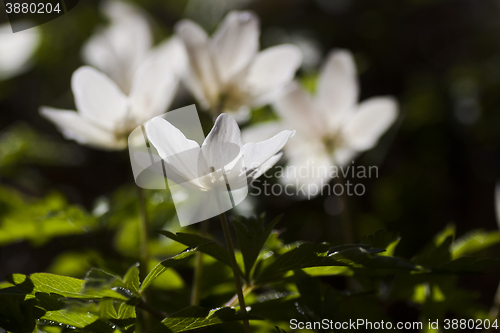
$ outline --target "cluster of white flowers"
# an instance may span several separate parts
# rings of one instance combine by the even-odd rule
[[[254,13],[247,11],[229,12],[211,37],[197,24],[188,20],[180,21],[175,27],[176,35],[154,47],[148,18],[141,10],[117,0],[110,0],[101,8],[109,23],[106,27],[99,29],[84,46],[82,54],[85,62],[94,67],[84,66],[75,71],[71,82],[77,111],[57,110],[46,107],[41,108],[41,113],[56,124],[66,137],[81,143],[104,149],[124,149],[127,145],[127,136],[134,128],[167,111],[181,81],[203,108],[218,118],[206,142],[225,140],[238,146],[245,156],[247,177],[253,180],[275,164],[282,155],[278,152],[284,147],[289,165],[300,166],[312,160],[317,165],[341,165],[351,160],[358,153],[373,147],[380,137],[397,118],[397,103],[390,97],[373,98],[358,104],[358,87],[356,70],[352,56],[348,51],[335,51],[328,57],[319,77],[317,96],[313,97],[302,89],[293,79],[302,62],[301,50],[293,44],[279,45],[260,51],[259,40],[260,36],[259,21]],[[161,155],[169,156],[174,152],[199,147],[164,119],[154,119],[146,124],[146,130],[151,142]],[[250,108],[272,104],[281,121],[255,125],[244,130],[242,138],[261,143],[242,145],[238,124],[226,114],[231,114],[239,123],[248,119]],[[210,154],[212,164],[219,165],[216,158],[224,161],[225,151]],[[300,178],[300,183],[316,183],[326,180],[319,177]],[[296,181],[292,176],[285,174],[282,180],[288,182]],[[199,180],[193,185],[204,188],[203,180]],[[297,135],[285,146],[294,133],[289,130],[296,130]],[[180,174],[189,174],[188,164]],[[199,163],[192,163],[192,167],[199,168]]]

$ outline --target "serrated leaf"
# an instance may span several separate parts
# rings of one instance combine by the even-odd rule
[[[197,247],[201,245],[204,245],[199,251],[208,255],[209,255],[215,259],[224,263],[229,266],[231,266],[229,256],[226,250],[220,246],[209,239],[195,234],[183,233],[177,233],[175,234],[168,231],[157,231],[168,238],[185,245],[191,247]]]
[[[28,276],[21,274],[13,274],[7,277],[8,280],[26,293],[34,295],[38,292],[52,294],[52,293],[61,295],[65,297],[85,299],[96,299],[108,297],[120,300],[128,300],[128,298],[121,294],[113,290],[87,291],[84,292],[84,280],[47,273],[35,273]]]
[[[199,248],[189,248],[184,251],[168,259],[164,260],[154,267],[149,273],[144,280],[140,288],[141,292],[147,288],[156,278],[162,274],[168,269],[176,266],[183,262],[197,252]]]
[[[211,310],[195,306],[191,306],[171,315],[165,319],[158,325],[153,328],[152,333],[173,333],[190,331],[196,329],[217,325],[226,322],[236,321],[246,319],[255,319],[255,317],[248,315],[244,316],[236,313],[234,309],[225,307]]]
[[[282,215],[275,218],[268,224],[264,227],[263,223],[264,221],[260,219],[249,219],[242,221],[235,221],[234,224],[239,247],[243,255],[245,270],[245,276],[247,280],[249,280],[252,269],[265,243],[275,226],[282,219]]]

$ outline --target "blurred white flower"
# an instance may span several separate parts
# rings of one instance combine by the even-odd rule
[[[126,148],[128,135],[138,126],[150,119],[165,112],[171,101],[177,89],[178,80],[176,76],[165,62],[159,59],[153,59],[142,64],[135,75],[129,96],[125,95],[115,83],[104,74],[89,66],[83,66],[74,72],[71,83],[77,111],[61,110],[45,107],[41,108],[40,113],[58,126],[66,138],[75,140],[80,143],[103,149],[117,150]]]
[[[316,96],[312,96],[301,88],[296,81],[288,85],[286,93],[273,105],[282,121],[261,124],[250,127],[244,131],[244,138],[250,140],[269,138],[269,133],[290,126],[297,130],[297,134],[284,149],[288,160],[288,167],[284,169],[282,181],[296,185],[307,184],[325,185],[330,179],[333,165],[342,166],[349,162],[359,153],[375,146],[380,136],[393,124],[398,114],[398,103],[391,97],[375,97],[357,104],[359,91],[355,66],[352,55],[347,50],[337,50],[330,54],[320,73]],[[303,169],[308,172],[295,172]]]
[[[299,68],[302,57],[299,48],[293,45],[285,44],[269,48],[259,53],[259,21],[255,14],[248,12],[232,11],[223,20],[211,39],[200,26],[190,20],[183,20],[176,25],[176,31],[184,43],[188,54],[189,64],[184,80],[188,88],[203,107],[208,109],[216,115],[222,112],[232,112],[240,119],[244,119],[248,113],[249,107],[265,105],[273,101],[285,85],[293,79],[295,71]]]
[[[231,184],[231,189],[235,190],[246,186],[250,182],[261,175],[275,164],[282,155],[279,151],[284,147],[290,137],[294,135],[295,131],[284,130],[271,138],[263,142],[242,144],[240,130],[235,120],[226,114],[221,114],[216,120],[214,126],[201,146],[195,141],[187,139],[183,133],[166,120],[160,117],[156,117],[149,122],[145,126],[148,139],[157,150],[160,156],[166,163],[171,172],[167,172],[170,176],[171,180],[186,187],[203,191],[207,191],[218,188],[226,189],[226,184]]]
[[[8,23],[0,25],[0,80],[8,79],[21,73],[29,67],[29,62],[39,43],[41,38],[39,28],[35,27],[28,30],[13,33],[10,24]]]
[[[185,70],[187,63],[187,57],[181,41],[175,37],[167,39],[152,49],[153,40],[148,17],[138,8],[124,1],[116,0],[108,0],[103,3],[101,10],[110,23],[107,27],[99,29],[85,44],[82,50],[82,57],[86,63],[102,71],[118,84],[124,93],[129,94],[137,69],[145,62],[157,57],[167,62],[178,76]]]

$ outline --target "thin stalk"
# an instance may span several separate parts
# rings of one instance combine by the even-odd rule
[[[232,269],[235,282],[238,299],[240,305],[240,309],[243,314],[247,314],[246,306],[239,272],[235,256],[235,251],[226,217],[224,213],[220,213],[220,217],[225,239],[227,246]],[[248,319],[244,319],[243,321],[245,329],[245,333],[249,333],[251,332],[249,323]]]
[[[138,197],[139,205],[139,212],[140,216],[139,221],[140,264],[140,274],[143,280],[147,276],[148,272],[149,255],[148,240],[148,223],[145,198],[143,190],[138,185],[137,188]],[[146,331],[150,328],[151,318],[148,312],[143,312],[144,326]],[[142,295],[146,304],[148,297],[147,292],[144,292]]]
[[[341,201],[342,209],[340,216],[343,231],[344,241],[348,244],[352,244],[354,241],[352,226],[352,222],[350,217],[348,205],[348,199],[345,191],[343,190],[341,196],[340,194],[339,200]],[[340,173],[337,179],[336,177],[336,181],[344,188],[344,180]]]
[[[493,318],[498,318],[498,317],[500,313],[500,283],[496,292],[492,307],[491,306],[490,312],[490,316]]]
[[[239,304],[238,301],[238,294],[236,294],[224,305],[227,307],[233,307]],[[251,285],[244,285],[243,288],[243,296],[247,296],[249,294],[255,289],[257,288],[257,286]]]
[[[194,276],[194,281],[192,289],[191,298],[191,304],[199,307],[201,295],[201,285],[203,273],[203,253],[197,252],[196,256]],[[205,222],[201,222],[201,227],[200,232],[203,237],[207,236],[208,230],[208,221],[203,221]]]

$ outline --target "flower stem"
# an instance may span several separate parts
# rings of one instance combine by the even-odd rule
[[[191,297],[191,305],[199,306],[200,303],[201,291],[200,292],[203,273],[203,252],[197,252],[196,257],[195,265],[194,280]],[[205,237],[208,232],[208,223],[208,221],[201,222],[201,228],[200,230],[201,236]]]
[[[500,285],[499,283],[494,299],[493,304],[490,310],[490,314],[491,318],[496,318],[499,316],[500,312]]]
[[[144,194],[143,189],[136,185],[137,190],[139,205],[139,212],[140,216],[139,221],[139,234],[140,256],[140,273],[142,280],[146,277],[148,273],[149,256],[148,241],[148,224],[146,207],[146,203]],[[143,313],[145,325],[146,332],[150,327],[150,317],[149,313],[145,312]],[[144,301],[147,302],[148,298],[146,290],[143,294]]]
[[[138,197],[139,201],[139,211],[140,215],[139,228],[140,254],[140,267],[142,278],[144,278],[148,273],[149,252],[148,245],[148,225],[146,207],[146,203],[143,190],[137,186]]]
[[[225,239],[227,246],[232,269],[235,282],[238,299],[240,305],[240,309],[243,314],[247,314],[246,306],[242,289],[242,286],[239,272],[235,256],[235,252],[227,220],[225,214],[221,212],[220,217]],[[244,319],[243,322],[245,329],[245,333],[249,333],[251,332],[249,323],[248,319]]]

